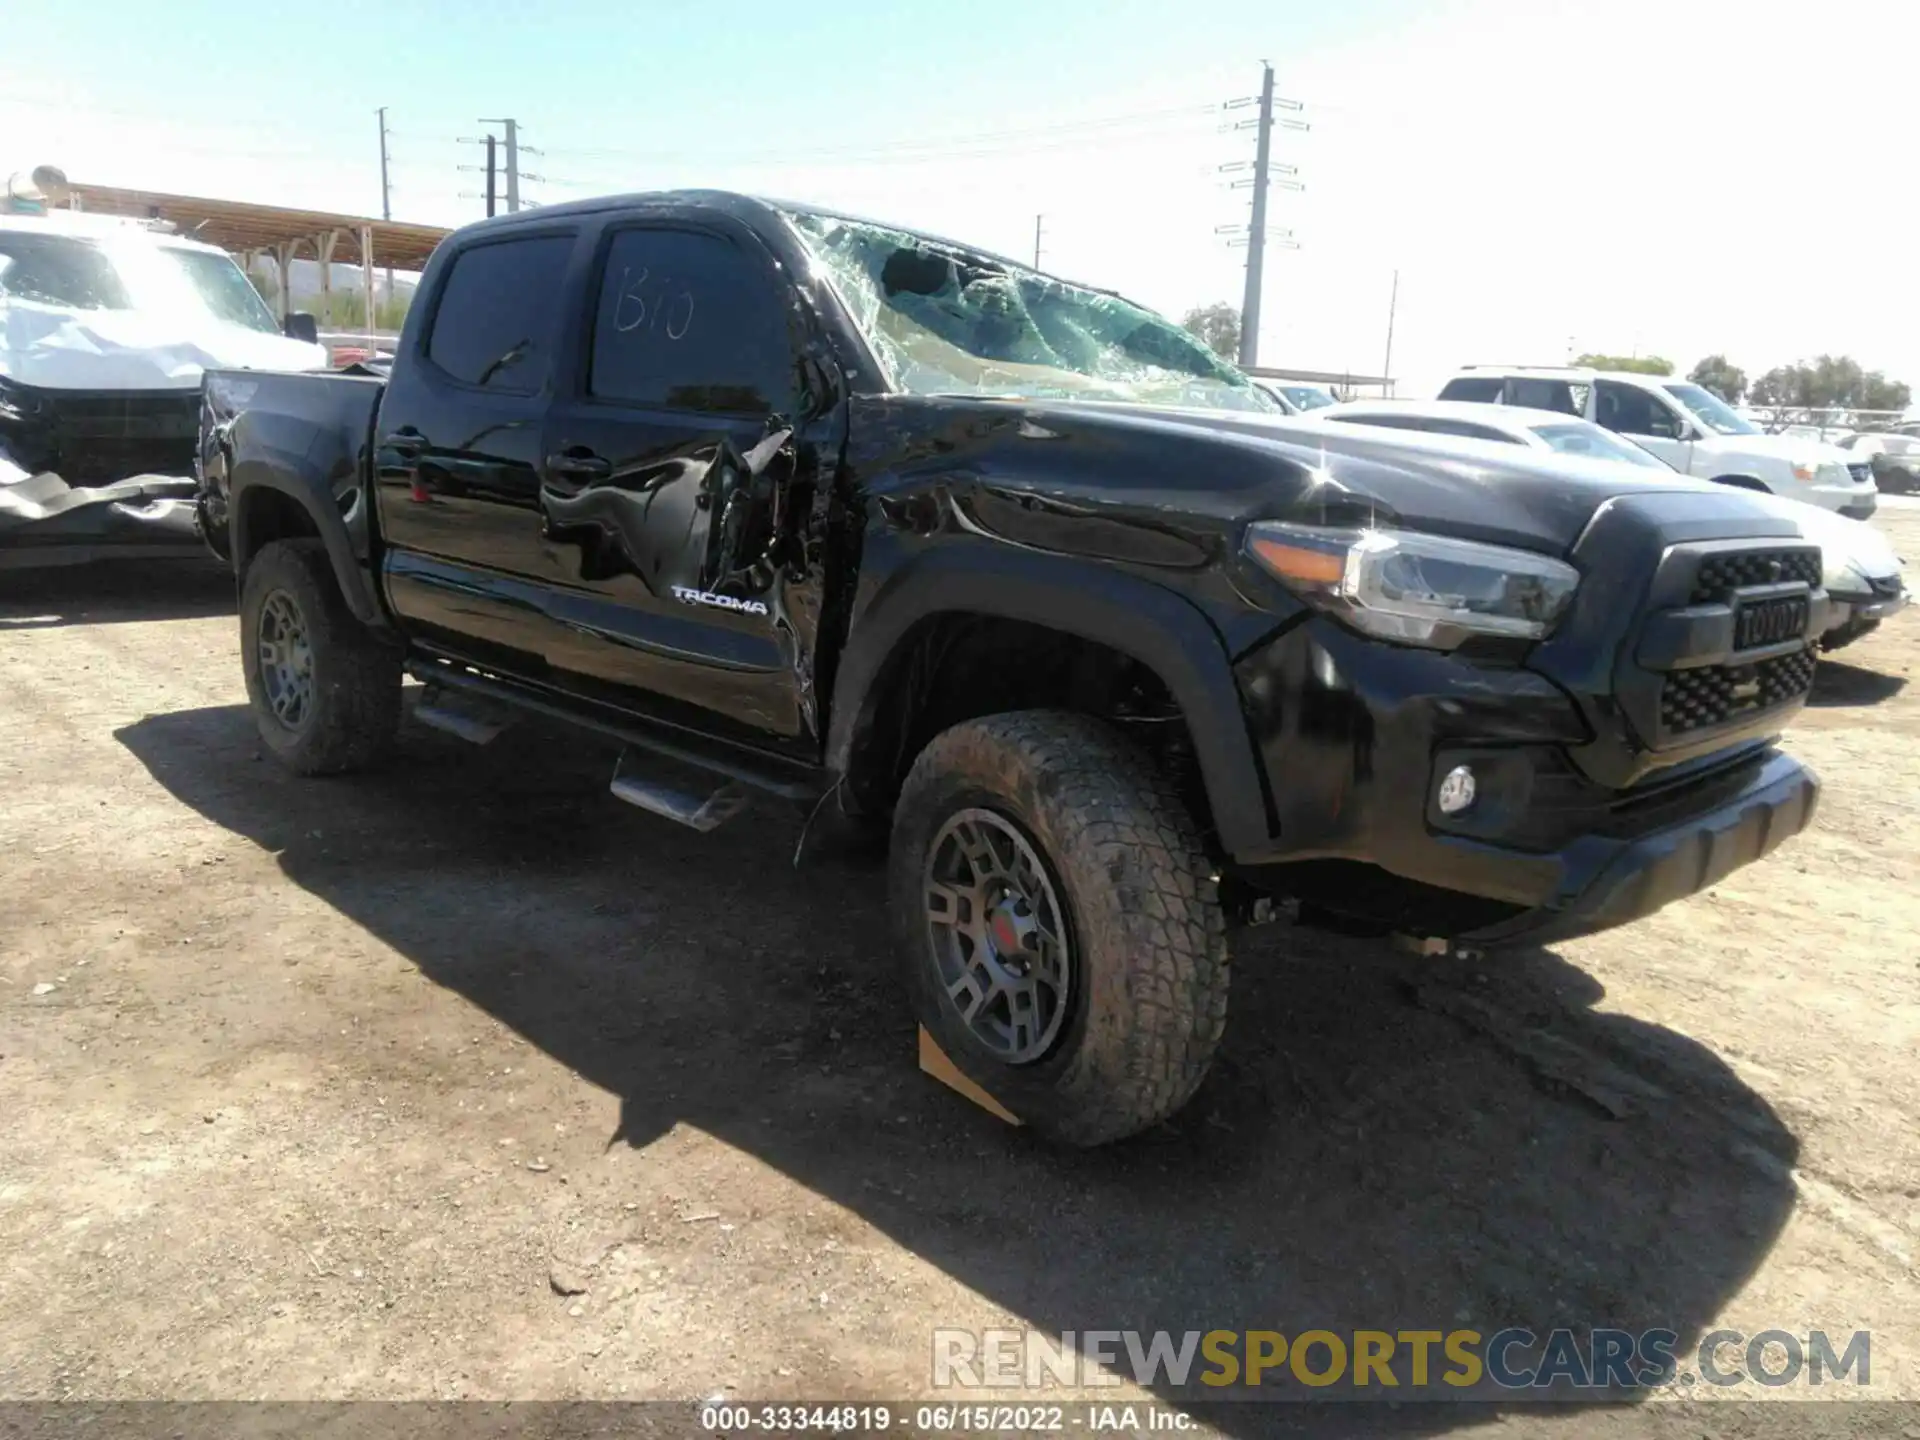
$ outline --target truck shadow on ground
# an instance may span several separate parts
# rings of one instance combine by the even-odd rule
[[[482,752],[410,731],[404,763],[353,781],[301,782],[262,761],[246,710],[226,707],[152,716],[117,733],[161,785],[203,816],[277,854],[286,875],[622,1104],[617,1142],[643,1148],[679,1121],[707,1130],[853,1212],[1040,1331],[1270,1329],[1674,1329],[1680,1358],[1765,1254],[1791,1211],[1795,1140],[1765,1103],[1704,1047],[1659,1026],[1594,1010],[1601,989],[1583,972],[1545,951],[1419,968],[1374,944],[1267,928],[1242,937],[1230,1029],[1215,1076],[1174,1124],[1099,1153],[1065,1152],[998,1123],[916,1073],[913,1028],[893,978],[879,869],[829,845],[793,869],[799,815],[769,807],[704,837],[620,806],[605,794],[612,754],[574,735],[516,729]],[[1311,1433],[1432,1433],[1492,1419],[1486,1408],[1347,1405],[1319,1415]],[[1259,1405],[1216,1416],[1234,1434],[1305,1425],[1298,1406]],[[901,1346],[930,1353],[932,1317]]]
[[[71,625],[173,620],[238,613],[232,572],[209,556],[195,559],[131,559],[82,565],[0,571],[0,632]]]
[[[1823,658],[1816,669],[1815,682],[1807,703],[1815,707],[1865,706],[1879,703],[1900,693],[1907,684],[1907,677],[1889,674],[1866,667]]]

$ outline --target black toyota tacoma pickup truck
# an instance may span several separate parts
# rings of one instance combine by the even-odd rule
[[[1825,602],[1819,549],[1739,493],[1673,476],[1648,481],[1539,457],[1425,449],[1411,436],[1297,420],[1177,327],[1126,301],[961,245],[801,207],[697,191],[588,201],[487,221],[452,235],[429,263],[388,378],[214,372],[204,385],[200,524],[238,576],[246,683],[264,743],[295,770],[316,775],[373,765],[396,741],[404,672],[424,682],[417,718],[478,741],[527,711],[578,724],[615,741],[614,794],[700,830],[722,823],[756,792],[890,824],[889,899],[913,1010],[957,1065],[1029,1123],[1075,1144],[1107,1141],[1162,1120],[1199,1086],[1225,1024],[1230,925],[1278,916],[1481,947],[1555,941],[1638,918],[1758,858],[1809,823],[1818,782],[1773,742],[1808,693]]]

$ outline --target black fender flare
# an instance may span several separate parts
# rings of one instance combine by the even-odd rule
[[[1712,483],[1762,493],[1775,493],[1759,477],[1741,473],[1730,472],[1712,477]]]
[[[370,575],[356,553],[346,518],[335,503],[324,477],[311,472],[303,457],[282,456],[273,464],[240,462],[231,476],[229,502],[229,522],[232,555],[250,557],[257,549],[247,531],[251,495],[267,490],[288,497],[309,517],[326,549],[339,589],[352,615],[363,624],[384,631],[390,624],[381,606]],[[368,497],[362,489],[352,499],[355,506],[365,505]],[[244,573],[236,563],[236,578],[244,584]]]
[[[1027,621],[1108,646],[1137,660],[1156,673],[1186,716],[1219,843],[1229,855],[1256,849],[1271,840],[1267,797],[1228,655],[1220,636],[1200,610],[1179,595],[1140,577],[1066,557],[960,546],[932,550],[890,574],[854,616],[836,676],[826,756],[830,772],[847,773],[857,737],[866,732],[880,698],[877,684],[900,643],[921,621],[945,612]]]

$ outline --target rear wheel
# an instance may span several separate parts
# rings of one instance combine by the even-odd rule
[[[1151,760],[1107,726],[1077,714],[1037,711],[994,716],[954,726],[927,746],[907,779],[894,817],[890,885],[896,937],[917,1017],[956,1065],[1027,1124],[1068,1143],[1095,1146],[1165,1120],[1190,1098],[1205,1076],[1225,1023],[1229,975],[1223,916],[1208,856],[1190,814]]]
[[[298,773],[312,775],[349,772],[373,765],[392,748],[400,719],[401,667],[399,652],[354,618],[339,591],[322,542],[315,538],[274,542],[262,548],[247,570],[241,597],[242,652],[250,703],[261,739],[276,757]]]

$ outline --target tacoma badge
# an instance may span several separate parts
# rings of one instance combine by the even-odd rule
[[[744,614],[765,615],[769,613],[766,603],[755,600],[747,600],[676,585],[671,587],[675,597],[684,603],[704,605],[732,610]]]

